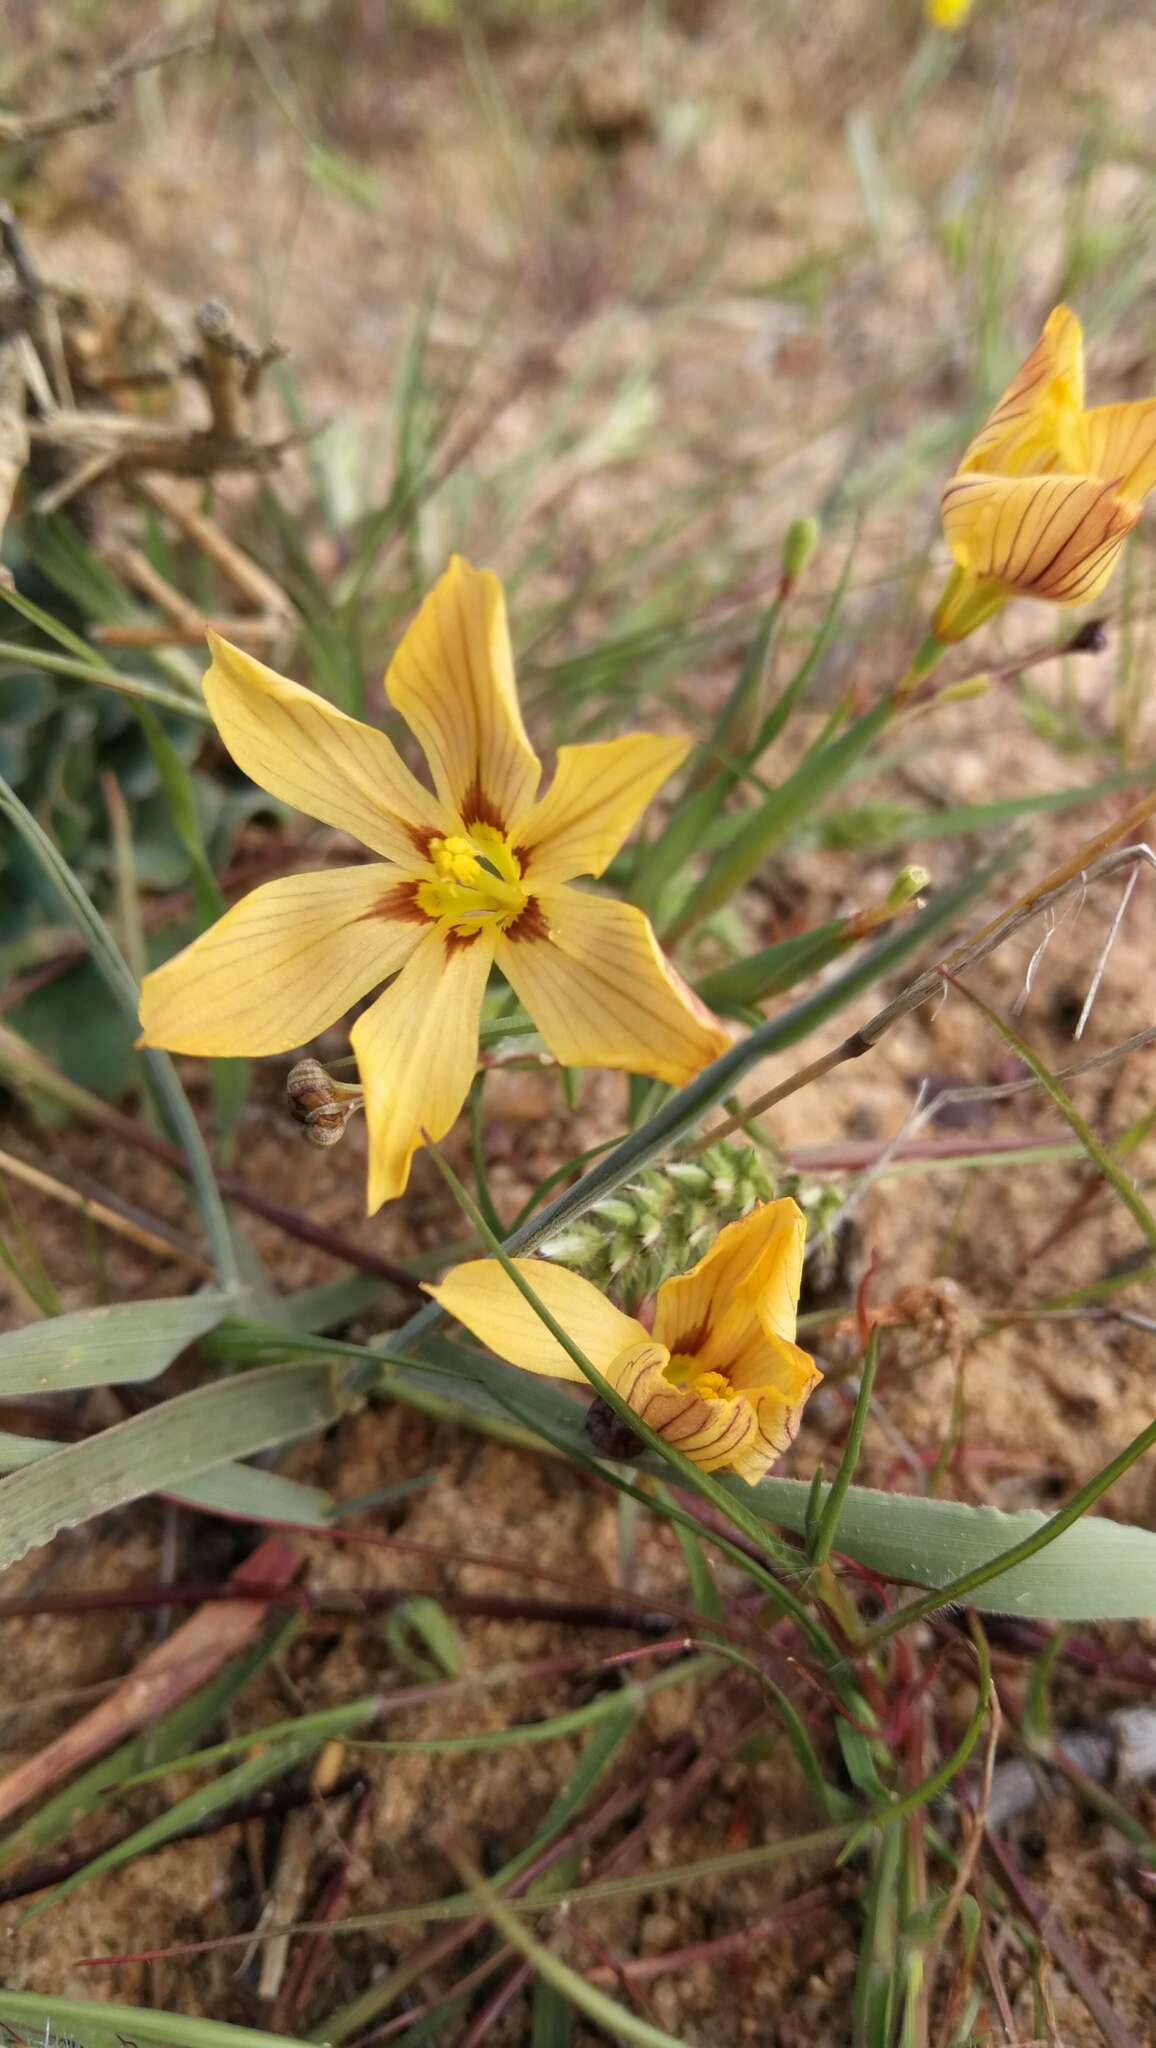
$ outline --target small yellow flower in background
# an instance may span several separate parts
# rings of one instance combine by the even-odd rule
[[[955,32],[963,27],[971,11],[973,0],[925,0],[924,11],[927,22],[932,26],[946,32]]]
[[[454,556],[403,639],[386,677],[386,692],[427,755],[434,791],[417,780],[385,736],[212,634],[205,696],[221,737],[242,771],[274,796],[362,842],[382,858],[370,864],[286,877],[257,888],[185,950],[143,980],[141,1043],[205,1057],[279,1054],[307,1043],[387,978],[397,976],[351,1029],[370,1138],[369,1211],[403,1192],[423,1131],[438,1140],[458,1116],[475,1072],[481,1003],[495,962],[560,1064],[625,1069],[680,1085],[728,1047],[729,1035],[668,964],[646,917],[634,907],[570,887],[573,877],[601,875],[656,792],[687,755],[689,740],[646,734],[559,749],[554,783],[537,798],[541,769],[519,714],[503,591],[496,577]]]
[[[1063,304],[1051,312],[1038,343],[967,450],[941,498],[945,534],[955,564],[932,621],[933,640],[946,645],[966,637],[1012,597],[1023,594],[1067,606],[1089,602],[1102,591],[1156,481],[1156,398],[1085,409],[1082,334],[1078,317]]]
[[[653,1332],[615,1307],[600,1290],[576,1274],[538,1259],[513,1261],[549,1313],[644,1422],[705,1470],[729,1468],[754,1484],[795,1439],[805,1401],[822,1375],[794,1339],[807,1222],[795,1202],[786,1198],[765,1203],[722,1230],[708,1253],[688,1274],[666,1281],[658,1288]],[[427,1292],[501,1358],[530,1372],[582,1382],[584,1377],[500,1265],[481,1259],[458,1266]]]

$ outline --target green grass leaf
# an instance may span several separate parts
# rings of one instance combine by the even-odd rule
[[[345,1406],[333,1366],[326,1364],[269,1367],[181,1396],[77,1444],[62,1448],[9,1478],[0,1487],[0,1570],[60,1532],[156,1491],[172,1491],[216,1465],[321,1431],[336,1420]]]
[[[236,1304],[235,1298],[217,1290],[173,1300],[136,1301],[77,1311],[47,1318],[0,1337],[0,1396],[59,1393],[102,1384],[123,1384],[147,1381],[161,1373],[184,1348],[215,1327]]]
[[[65,2032],[79,2048],[115,2048],[116,2040],[152,2044],[160,2048],[309,2048],[301,2039],[212,2021],[99,2000],[79,2000],[0,1990],[0,2020],[22,2029],[37,2042],[59,2043]]]

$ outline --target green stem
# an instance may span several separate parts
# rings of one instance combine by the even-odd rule
[[[98,685],[137,701],[145,702],[163,710],[176,712],[208,727],[213,722],[206,705],[191,696],[186,697],[161,685],[121,674],[117,671],[64,654],[56,654],[0,639],[0,661]]]
[[[876,1372],[879,1332],[876,1326],[870,1332],[856,1405],[839,1470],[823,1503],[809,1559],[814,1566],[824,1565],[831,1555],[842,1509],[858,1463]]]

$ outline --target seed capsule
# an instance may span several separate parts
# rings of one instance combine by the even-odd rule
[[[343,1135],[351,1117],[363,1104],[363,1092],[360,1087],[336,1081],[315,1058],[306,1058],[295,1065],[286,1079],[290,1113],[302,1127],[304,1136],[314,1145],[324,1148],[337,1143]]]

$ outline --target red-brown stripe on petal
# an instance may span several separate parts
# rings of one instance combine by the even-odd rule
[[[418,904],[416,898],[420,883],[407,881],[395,885],[386,891],[370,911],[364,913],[360,921],[375,920],[421,923],[433,922]]]
[[[504,937],[514,943],[549,940],[550,926],[537,898],[529,897],[521,913],[505,930]]]
[[[704,1348],[710,1334],[711,1322],[709,1311],[698,1322],[670,1339],[664,1337],[672,1356],[694,1358]]]
[[[480,925],[476,930],[464,931],[452,928],[445,931],[443,935],[444,950],[447,959],[475,944],[482,934]]]
[[[463,797],[460,809],[461,823],[467,828],[477,824],[488,825],[505,834],[508,825],[498,806],[484,790],[479,779],[476,775]]]
[[[440,836],[436,829],[406,823],[405,829],[421,859],[429,860],[432,841]]]

